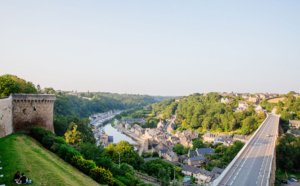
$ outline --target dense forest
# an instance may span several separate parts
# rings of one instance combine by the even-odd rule
[[[241,128],[241,133],[248,134],[252,131],[256,129],[265,118],[265,113],[256,113],[254,106],[250,106],[247,111],[239,112],[234,112],[234,110],[237,105],[238,101],[243,100],[243,98],[239,96],[234,98],[230,97],[228,98],[232,101],[228,104],[221,103],[221,96],[216,93],[209,93],[205,95],[196,93],[186,97],[182,97],[178,100],[172,99],[165,100],[159,103],[152,104],[152,105],[147,107],[152,109],[152,116],[157,116],[161,115],[165,118],[169,118],[172,114],[177,114],[176,121],[179,125],[178,130],[191,129],[197,130],[201,132],[209,130],[221,132],[227,132],[234,131]]]
[[[93,93],[87,92],[85,93],[80,93],[79,95],[82,97],[90,98],[99,100],[106,99],[112,101],[112,100],[120,102],[122,104],[124,108],[131,108],[139,106],[146,106],[149,104],[151,104],[168,98],[170,97],[155,96],[155,97],[147,95],[131,94],[125,94],[109,93],[97,92]]]
[[[299,172],[300,170],[300,137],[296,137],[292,134],[287,133],[278,139],[278,142],[276,148],[276,155],[277,165],[281,170],[282,171],[287,171],[291,173]]]

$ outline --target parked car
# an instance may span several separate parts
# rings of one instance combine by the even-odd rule
[[[292,178],[288,178],[289,181],[294,182],[294,179]]]
[[[297,182],[297,179],[293,178],[292,178],[294,182]]]
[[[285,180],[280,180],[280,182],[284,184],[288,184],[289,183]]]

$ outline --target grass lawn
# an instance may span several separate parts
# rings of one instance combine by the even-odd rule
[[[122,119],[132,119],[132,116],[122,116]]]
[[[0,178],[0,184],[11,185],[17,185],[12,182],[14,174],[18,171],[24,172],[26,176],[33,181],[33,185],[39,185],[43,184],[50,185],[100,185],[89,177],[70,165],[53,153],[41,146],[42,145],[29,136],[25,134],[12,134],[7,136],[0,139],[0,162],[1,160],[0,167],[4,168],[0,170],[0,174],[4,174],[4,178]]]
[[[278,103],[279,101],[283,101],[286,99],[283,97],[279,97],[281,98],[277,98],[269,99],[268,102],[271,103]]]

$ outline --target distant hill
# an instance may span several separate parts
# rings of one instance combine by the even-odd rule
[[[0,158],[2,170],[0,170],[0,174],[4,174],[4,177],[0,179],[0,184],[11,185],[13,184],[12,180],[14,175],[17,171],[24,172],[26,176],[33,181],[33,185],[39,185],[43,184],[50,185],[95,185],[100,185],[89,177],[67,163],[58,157],[58,156],[44,148],[39,143],[29,136],[25,134],[12,134],[2,138],[0,138],[0,154],[1,158]]]

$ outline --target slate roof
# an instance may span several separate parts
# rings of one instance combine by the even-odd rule
[[[199,169],[199,172],[197,173],[201,173],[200,174],[212,177],[213,175],[213,173],[209,171],[203,169]]]
[[[192,184],[191,180],[182,180],[182,184],[183,183],[186,185],[191,185]]]
[[[199,169],[193,166],[188,165],[184,165],[182,169],[182,171],[192,172],[193,173],[197,173],[198,170]]]
[[[196,149],[196,151],[198,155],[203,154],[212,154],[215,152],[210,148],[198,148],[200,149]]]
[[[217,174],[219,175],[225,170],[217,167],[214,167],[211,172],[214,174]]]
[[[108,143],[113,143],[113,136],[108,136]]]
[[[204,160],[206,159],[202,156],[198,156],[190,158],[190,161],[193,161],[191,162],[195,161]]]
[[[190,157],[196,157],[197,156],[197,152],[195,151],[190,151]]]
[[[159,151],[162,153],[165,153],[169,150],[167,149],[160,149]]]
[[[184,165],[182,169],[182,171],[186,171],[191,172],[195,174],[200,173],[200,174],[212,177],[213,175],[213,173],[209,171],[202,169],[194,167],[195,166]]]
[[[298,131],[288,130],[287,133],[290,133],[296,135],[300,135],[300,131]]]

